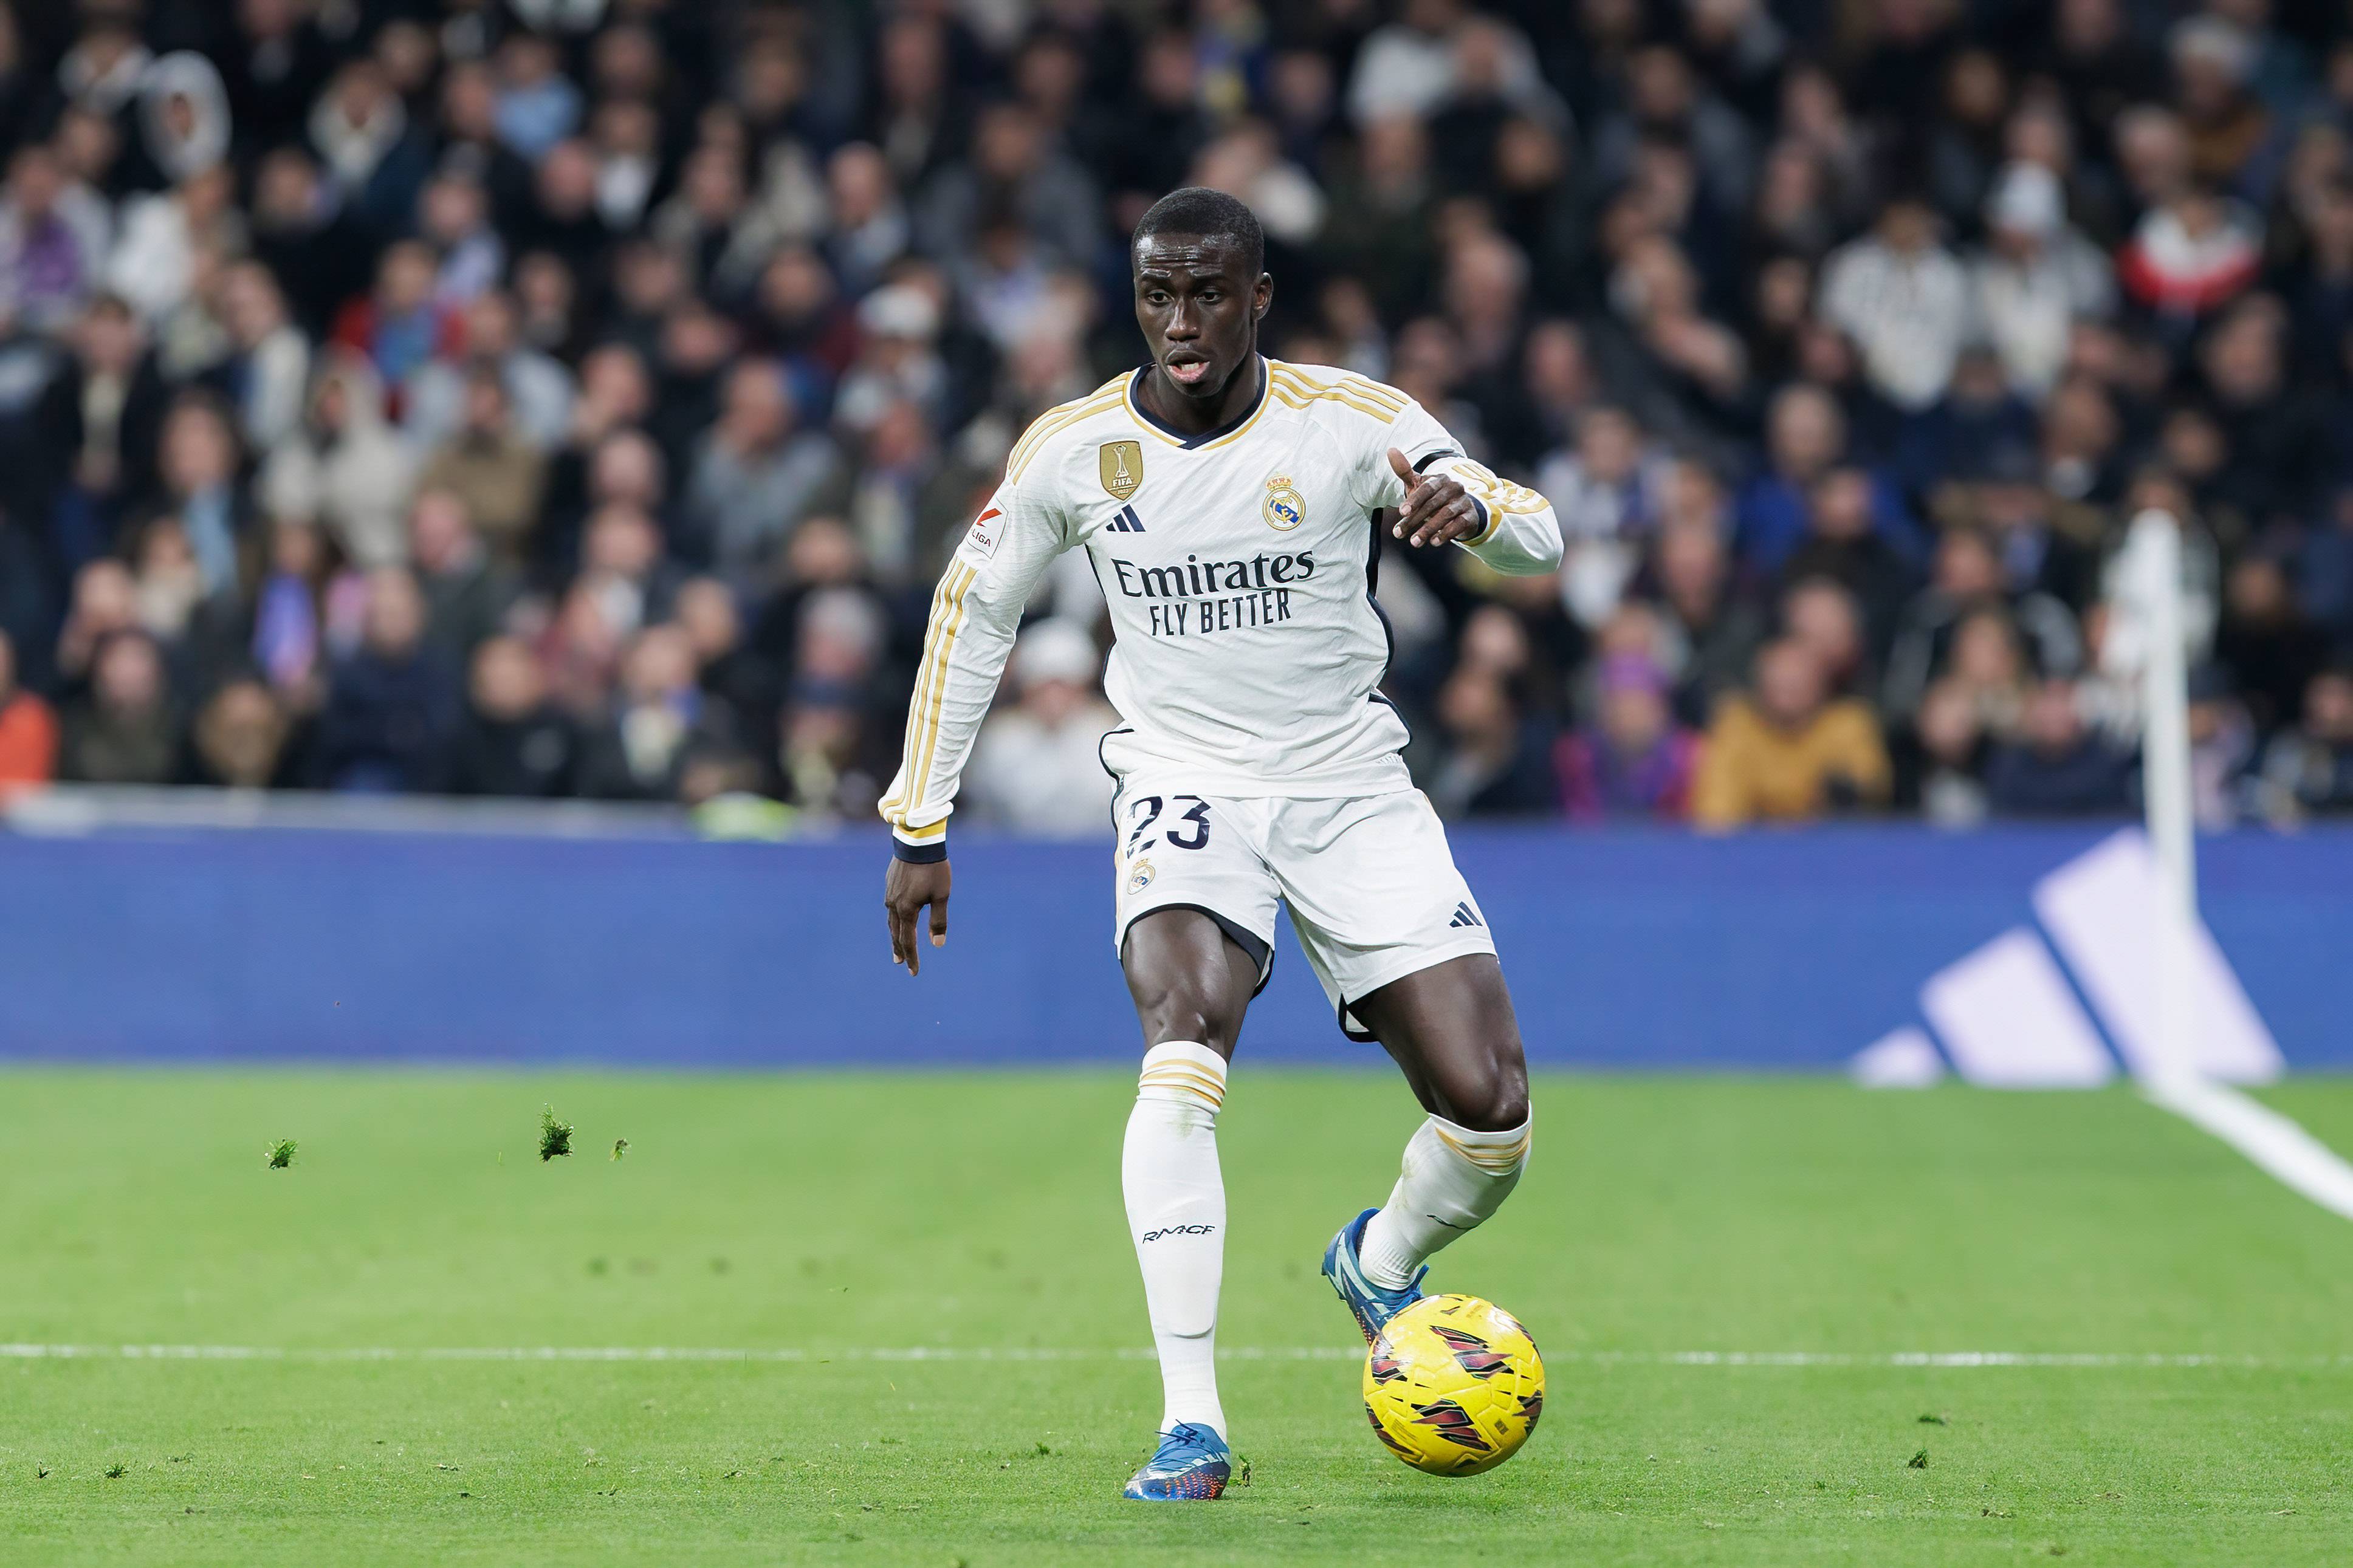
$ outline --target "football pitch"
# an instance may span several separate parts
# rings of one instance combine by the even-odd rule
[[[1362,1347],[1315,1269],[1329,1232],[1385,1193],[1416,1111],[1388,1075],[1254,1070],[1244,1054],[1219,1128],[1232,1210],[1221,1339],[1226,1405],[1253,1480],[1215,1505],[1152,1507],[1118,1500],[1159,1407],[1117,1184],[1127,1072],[742,1076],[442,1071],[0,1070],[0,1521],[5,1564],[1145,1563],[2130,1564],[2343,1563],[2353,1530],[2353,1228],[2127,1093],[1865,1092],[1823,1079],[1541,1077],[1531,1170],[1500,1220],[1437,1259],[1432,1285],[1491,1296],[1525,1319],[1548,1359],[1544,1422],[1520,1458],[1482,1479],[1437,1481],[1399,1467],[1367,1431],[1356,1391]],[[2309,1078],[2265,1093],[2336,1149],[2353,1150],[2353,1082]],[[536,1157],[543,1105],[576,1127],[570,1158]],[[290,1168],[265,1168],[275,1139],[298,1141]]]

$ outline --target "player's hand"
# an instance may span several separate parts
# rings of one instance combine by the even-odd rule
[[[1484,525],[1478,506],[1459,481],[1449,476],[1417,474],[1402,451],[1392,447],[1387,455],[1393,469],[1407,488],[1405,500],[1392,534],[1416,547],[1442,545],[1479,533]]]
[[[951,883],[950,864],[945,860],[919,864],[893,858],[886,874],[885,906],[893,964],[904,964],[912,976],[919,973],[918,917],[927,905],[931,909],[930,939],[933,947],[944,946],[947,930],[947,910]]]

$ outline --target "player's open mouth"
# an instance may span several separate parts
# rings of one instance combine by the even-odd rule
[[[1173,356],[1165,362],[1165,368],[1169,376],[1184,386],[1198,385],[1208,374],[1211,367],[1208,361],[1199,358]]]

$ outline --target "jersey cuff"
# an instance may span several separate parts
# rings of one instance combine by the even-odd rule
[[[1476,536],[1459,541],[1467,547],[1477,547],[1489,542],[1500,527],[1501,514],[1495,512],[1476,496],[1469,496],[1477,510],[1482,522],[1482,528]]]
[[[918,829],[908,829],[892,825],[893,858],[913,864],[936,863],[947,859],[946,824],[944,820]]]

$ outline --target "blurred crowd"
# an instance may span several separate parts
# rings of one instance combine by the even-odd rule
[[[1415,774],[1445,814],[1735,824],[1887,812],[1948,823],[2133,810],[2147,630],[2124,584],[2126,521],[2150,506],[2180,520],[2197,809],[2209,824],[2353,811],[2353,29],[2325,0],[15,0],[0,27],[0,790],[55,780],[664,801],[765,795],[814,817],[866,821],[895,756],[932,582],[1029,419],[1137,362],[1124,241],[1152,199],[1188,182],[1235,192],[1263,218],[1277,289],[1270,350],[1389,381],[1429,405],[1486,462],[1554,501],[1568,542],[1557,575],[1504,581],[1460,552],[1391,552],[1381,581]],[[1043,584],[959,803],[969,817],[1050,834],[1106,832],[1100,592],[1080,558]]]

